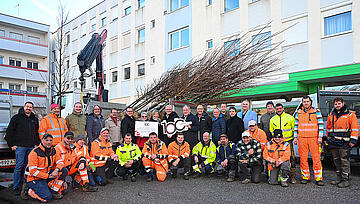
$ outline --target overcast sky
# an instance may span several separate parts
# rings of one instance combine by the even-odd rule
[[[58,14],[58,9],[60,2],[63,4],[69,13],[69,17],[68,21],[72,19],[102,1],[102,0],[48,0],[0,0],[0,12],[5,14],[15,16],[42,23],[47,24],[51,26],[50,30],[53,31],[57,28],[57,23],[56,18]]]

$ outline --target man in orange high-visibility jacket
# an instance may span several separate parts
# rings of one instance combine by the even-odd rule
[[[312,107],[312,99],[308,96],[304,96],[302,100],[302,108],[298,110],[295,116],[294,139],[294,143],[296,146],[299,142],[299,148],[298,148],[300,159],[300,164],[302,176],[301,184],[305,184],[310,182],[310,172],[308,162],[309,151],[310,151],[313,163],[313,168],[315,181],[318,186],[323,186],[324,184],[322,175],[321,152],[321,146],[323,134],[324,127],[323,120],[320,110]]]
[[[153,132],[149,134],[149,139],[144,145],[142,152],[144,156],[142,160],[144,166],[147,173],[147,181],[150,182],[153,178],[152,168],[153,169],[155,169],[157,178],[160,181],[164,181],[166,178],[166,174],[168,170],[168,165],[167,161],[168,153],[165,143],[159,140],[157,134]]]
[[[38,129],[40,139],[47,133],[51,134],[53,137],[53,146],[55,146],[63,140],[64,135],[68,130],[65,119],[63,119],[60,115],[60,106],[54,103],[51,106],[51,113],[50,113],[46,116],[42,118],[39,127],[39,131]]]
[[[79,160],[77,161],[86,159],[87,176],[88,174],[89,184],[94,187],[96,185],[92,175],[92,172],[94,172],[96,168],[91,162],[91,159],[87,145],[86,146],[87,142],[86,137],[83,135],[79,135],[77,136],[76,137],[75,142],[74,144],[76,148],[75,147],[76,159]],[[80,174],[76,174],[75,179],[75,180],[80,181],[81,181]]]
[[[177,171],[179,167],[184,167],[184,179],[188,181],[190,173],[191,168],[190,151],[190,145],[185,141],[184,140],[184,134],[182,133],[178,133],[176,139],[176,140],[169,144],[168,149],[168,160],[170,165],[170,169],[172,173],[172,177],[175,178],[177,177]]]
[[[349,179],[350,171],[350,150],[357,142],[359,135],[359,123],[354,111],[350,111],[344,103],[344,99],[340,97],[333,98],[334,108],[330,113],[327,120],[327,132],[328,148],[332,154],[334,163],[336,167],[337,179],[331,182],[332,185],[336,185],[341,188],[349,187],[350,185]]]
[[[268,165],[269,181],[268,179],[269,184],[275,185],[278,184],[279,180],[282,187],[287,187],[289,186],[287,182],[288,178],[288,174],[290,170],[290,158],[291,154],[290,145],[283,137],[281,129],[275,129],[274,132],[273,139],[267,143],[264,149],[263,154],[263,158],[267,161]],[[279,171],[281,173],[279,176]]]
[[[265,132],[258,127],[256,121],[252,120],[248,122],[248,125],[249,129],[247,130],[249,133],[252,139],[256,140],[260,143],[261,147],[262,152],[263,151],[266,144],[268,142],[267,137]]]
[[[68,169],[68,175],[76,177],[77,172],[78,173],[80,174],[80,178],[79,182],[82,186],[83,191],[91,192],[95,192],[96,191],[89,183],[86,166],[86,158],[78,158],[75,150],[76,148],[73,143],[74,138],[74,134],[71,132],[66,132],[63,141],[55,146],[55,149],[64,162],[64,167]]]
[[[25,171],[26,185],[23,185],[21,195],[22,199],[28,199],[28,195],[43,202],[48,202],[52,199],[60,199],[64,196],[60,192],[67,187],[63,185],[68,172],[66,168],[63,168],[64,163],[60,156],[52,146],[53,139],[51,134],[45,134],[42,139],[40,145],[33,149],[30,153],[28,159],[28,164]]]
[[[112,148],[112,145],[109,139],[109,129],[105,128],[102,128],[100,132],[100,136],[91,143],[91,150],[90,154],[91,158],[91,162],[96,168],[94,175],[99,184],[99,185],[104,186],[109,183],[110,184],[114,183],[110,180],[114,175],[114,171],[118,162],[114,162],[119,160],[118,159],[118,155],[115,154]]]

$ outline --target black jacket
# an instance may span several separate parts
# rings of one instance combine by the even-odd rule
[[[191,149],[201,140],[198,140],[197,136],[197,132],[198,132],[200,128],[200,124],[196,116],[194,115],[190,112],[189,116],[185,117],[186,116],[181,117],[184,118],[186,122],[192,122],[191,127],[192,128],[188,130],[183,132],[184,133],[184,137],[185,141],[189,143]]]
[[[126,114],[124,118],[121,122],[121,129],[122,137],[126,137],[125,136],[126,133],[130,133],[132,137],[132,141],[135,145],[136,144],[136,140],[134,135],[135,131],[135,118],[133,116],[131,117]]]
[[[176,135],[174,135],[170,138],[168,138],[166,134],[159,134],[159,139],[164,142],[167,146],[172,142],[175,141],[176,137]],[[174,122],[175,117],[176,118],[180,118],[179,117],[177,113],[173,111],[168,117],[166,114],[163,116],[163,120],[161,121],[165,122],[163,121],[170,122]]]
[[[226,130],[228,137],[229,141],[230,141],[236,144],[242,139],[242,134],[245,130],[244,125],[244,123],[242,119],[235,115],[234,117],[230,117],[226,122],[227,132]]]
[[[226,133],[226,119],[220,114],[221,115],[217,118],[214,117],[213,119],[212,130],[212,140],[216,146],[217,144],[218,146],[218,142],[220,139],[220,135]]]
[[[37,117],[36,117],[34,113],[31,113],[29,117],[25,113],[24,108],[20,108],[18,114],[17,114],[12,117],[10,122],[7,128],[6,133],[5,140],[6,140],[9,147],[15,146],[26,147],[32,147],[36,145],[39,145],[40,141],[38,132],[39,126],[39,121]]]
[[[86,127],[87,134],[89,142],[90,143],[92,142],[99,137],[99,136],[101,129],[105,127],[105,121],[102,115],[100,115],[100,118],[96,117],[92,112],[87,118]]]
[[[212,129],[212,119],[208,114],[204,112],[202,116],[200,117],[199,118],[197,114],[196,116],[200,124],[199,130],[198,133],[198,138],[196,138],[200,141],[202,138],[203,133],[207,132],[211,133]]]

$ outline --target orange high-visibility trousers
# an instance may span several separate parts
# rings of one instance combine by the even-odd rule
[[[78,164],[73,164],[70,169],[68,175],[70,175],[75,174],[75,175],[74,179],[79,183],[81,184],[79,185],[85,185],[83,184],[89,183],[87,171],[86,166],[85,164],[85,168],[81,170],[78,170],[80,169],[76,167],[77,165]]]
[[[299,138],[299,150],[298,148],[300,159],[300,165],[301,169],[302,177],[305,180],[310,180],[310,172],[308,163],[308,159],[309,151],[310,151],[313,163],[313,165],[314,177],[316,181],[319,181],[323,179],[322,174],[321,153],[321,144],[318,144],[318,139],[317,137],[313,137],[311,138]]]
[[[166,178],[166,174],[168,170],[168,164],[166,159],[160,159],[160,161],[161,162],[157,163],[145,157],[142,158],[142,159],[144,167],[146,172],[148,172],[152,169],[155,169],[157,178],[160,181],[164,181]]]

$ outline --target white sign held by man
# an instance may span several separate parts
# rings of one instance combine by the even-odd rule
[[[152,132],[156,132],[154,133],[158,134],[158,122],[139,121],[136,121],[135,124],[135,136],[145,137],[149,137],[149,134]]]

